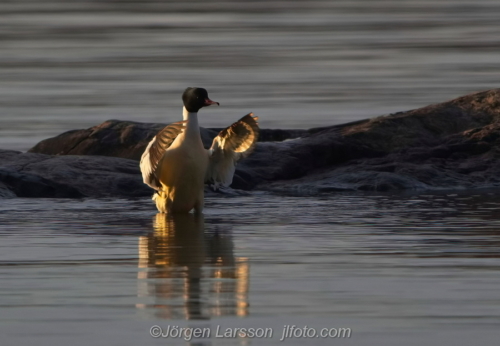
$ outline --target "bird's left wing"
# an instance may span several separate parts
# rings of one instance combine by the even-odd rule
[[[259,135],[258,118],[253,115],[253,113],[249,113],[233,124],[220,132],[214,139],[211,148],[208,150],[210,159],[209,165],[206,176],[205,182],[212,185],[216,188],[220,186],[229,186],[232,182],[236,164],[240,160],[248,156],[254,149]]]
[[[144,152],[141,158],[140,165],[144,183],[156,190],[160,190],[161,185],[157,176],[156,172],[159,163],[165,152],[171,145],[175,139],[184,129],[184,125],[187,121],[180,121],[171,124],[162,129],[149,143]]]

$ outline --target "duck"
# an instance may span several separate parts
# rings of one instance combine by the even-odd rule
[[[250,155],[256,145],[259,134],[258,118],[252,113],[247,114],[231,125],[219,132],[213,140],[211,147],[207,149],[203,146],[198,119],[198,112],[202,108],[221,104],[210,99],[206,89],[198,87],[188,87],[182,95],[183,107],[183,120],[168,125],[157,133],[148,144],[141,158],[140,167],[144,183],[155,190],[152,198],[157,208],[160,213],[188,213],[192,211],[198,214],[202,213],[204,208],[204,190],[206,183],[216,190],[231,185],[237,162]]]

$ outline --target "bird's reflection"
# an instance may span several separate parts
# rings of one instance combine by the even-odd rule
[[[156,317],[168,319],[206,319],[212,316],[235,315],[242,316],[248,314],[248,284],[249,268],[247,259],[234,257],[232,240],[229,234],[218,231],[205,233],[205,223],[202,215],[182,214],[177,215],[157,214],[153,221],[154,233],[139,238],[139,296],[144,303],[137,304],[137,308],[143,308],[147,311],[154,311]]]

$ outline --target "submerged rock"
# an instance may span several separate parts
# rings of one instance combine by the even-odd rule
[[[464,96],[450,101],[413,110],[340,125],[304,130],[262,130],[261,139],[252,155],[238,165],[232,187],[247,190],[253,189],[313,194],[344,190],[363,190],[384,191],[408,189],[461,188],[500,187],[500,166],[498,162],[500,146],[500,88]],[[0,152],[0,196],[16,195],[21,196],[39,195],[69,197],[80,195],[91,196],[135,196],[150,195],[152,191],[143,184],[137,162],[148,142],[166,124],[147,124],[112,120],[89,129],[70,131],[41,142],[24,154],[7,151]],[[207,148],[220,129],[202,129],[203,142]],[[24,180],[30,188],[22,187]]]

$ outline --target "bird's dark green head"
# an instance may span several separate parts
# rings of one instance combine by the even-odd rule
[[[202,88],[194,87],[188,87],[184,92],[182,96],[183,103],[188,112],[192,113],[196,113],[203,107],[204,107],[216,104],[219,105],[219,103],[213,101],[208,97],[208,93],[206,89]]]

